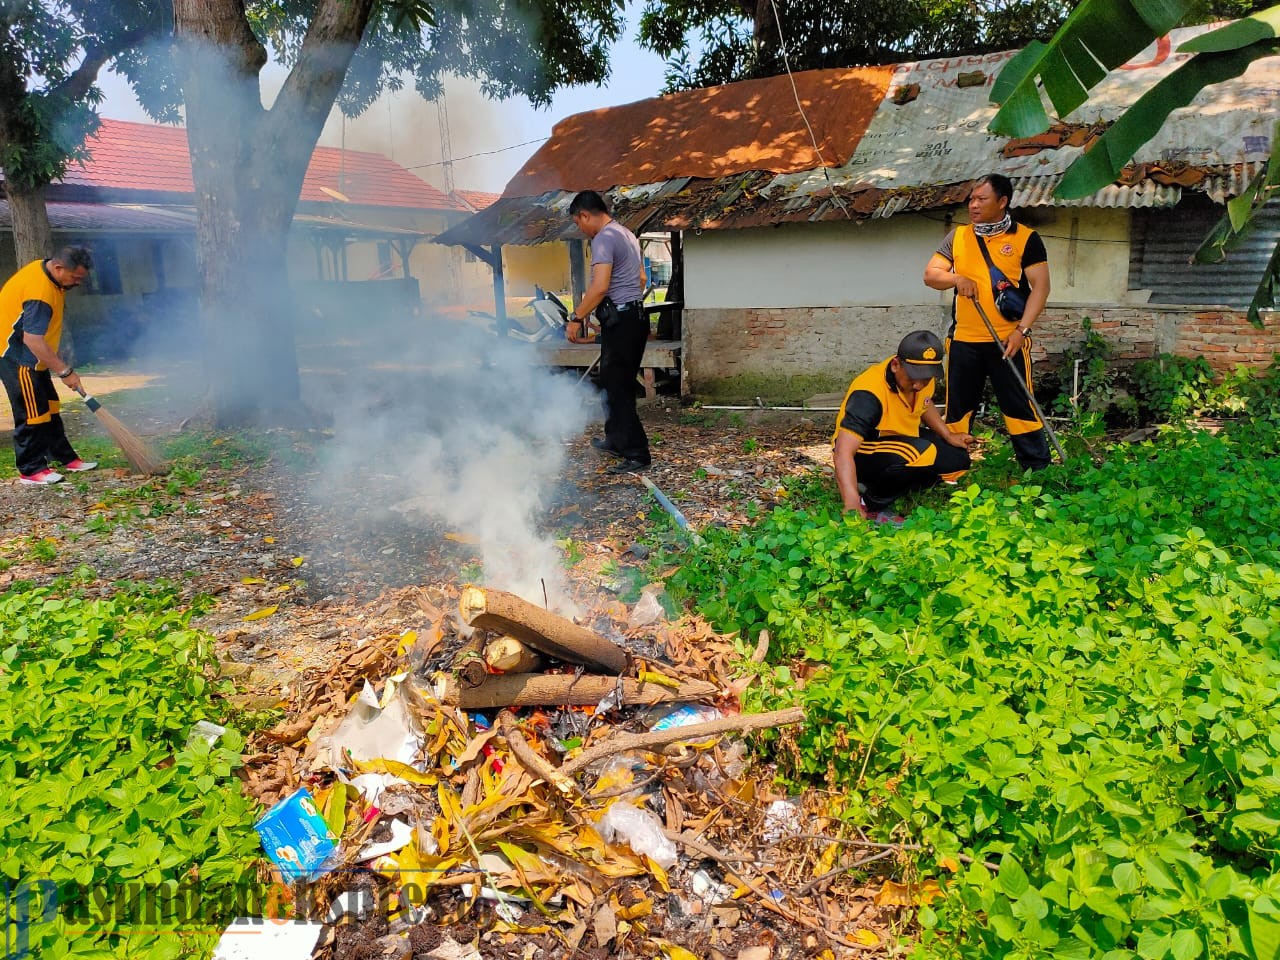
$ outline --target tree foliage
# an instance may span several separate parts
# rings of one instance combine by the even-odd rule
[[[4,0],[0,5],[0,165],[4,172],[6,193],[13,202],[34,194],[65,173],[68,164],[84,156],[84,141],[98,124],[95,109],[102,96],[95,83],[98,71],[120,50],[165,26],[164,8],[138,0]],[[16,236],[20,258],[48,245],[48,225],[41,206],[37,236]],[[31,219],[15,217],[16,230],[21,234]]]
[[[1017,49],[1055,32],[1078,4],[1073,0],[856,0],[848,3],[811,0],[648,0],[641,19],[641,43],[668,60],[667,85],[669,90],[694,88],[783,73],[786,68],[778,39],[780,22],[792,71],[903,61]],[[1197,0],[1189,10],[1190,23],[1248,15],[1266,5],[1255,0]]]
[[[527,3],[504,0],[445,0],[436,4],[419,0],[380,0],[374,7],[335,103],[347,116],[356,116],[369,107],[384,90],[402,90],[408,82],[425,98],[434,99],[442,91],[441,76],[450,73],[478,80],[485,95],[496,98],[525,96],[535,105],[548,105],[553,93],[564,86],[602,84],[609,76],[608,50],[623,32],[621,0],[537,0]],[[130,50],[117,59],[117,67],[128,79],[147,114],[163,122],[177,120],[183,97],[172,47],[168,42]],[[319,4],[315,0],[247,0],[244,17],[253,33],[275,62],[292,70],[296,65]]]

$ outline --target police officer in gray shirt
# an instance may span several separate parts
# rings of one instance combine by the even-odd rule
[[[620,460],[610,470],[611,474],[643,471],[652,462],[647,438],[636,408],[636,381],[650,329],[641,307],[646,280],[640,246],[635,235],[613,219],[602,196],[593,190],[577,193],[568,210],[577,226],[591,239],[592,269],[590,285],[568,321],[567,338],[580,343],[585,319],[594,311],[599,322],[601,350],[600,380],[605,392],[605,436],[591,440],[593,447]]]

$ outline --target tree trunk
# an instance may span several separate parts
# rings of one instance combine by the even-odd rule
[[[52,252],[52,231],[46,208],[45,187],[41,186],[33,190],[22,189],[17,183],[6,184],[6,192],[11,212],[17,257],[16,262],[20,267],[34,260],[49,257]]]
[[[6,193],[11,213],[16,253],[16,265],[20,268],[34,260],[47,258],[54,252],[51,226],[46,205],[46,187],[42,185],[33,189],[28,189],[15,182],[6,184]],[[71,323],[66,323],[63,328],[59,348],[60,357],[73,365],[76,361],[75,338]]]
[[[287,241],[307,165],[369,17],[372,0],[320,0],[295,65],[270,112],[262,107],[258,75],[268,57],[246,21],[243,0],[173,0],[198,218],[197,244],[207,364],[218,423],[224,427],[260,423],[293,424],[304,421],[293,324],[293,300],[288,279]]]
[[[756,0],[754,7],[750,14],[753,24],[753,44],[757,62],[766,62],[774,57],[781,59],[778,47],[780,42],[778,34],[774,4],[774,0]]]

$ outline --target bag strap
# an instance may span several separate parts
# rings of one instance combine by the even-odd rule
[[[980,249],[980,251],[988,267],[994,283],[997,277],[1007,281],[1007,277],[994,264],[987,247],[984,238],[974,230],[974,235]]]
[[[974,235],[984,259],[988,267],[994,296],[1000,292],[1002,282],[1011,287],[1020,289],[1022,284],[1015,284],[998,268],[994,264],[987,248],[984,238],[974,230]]]

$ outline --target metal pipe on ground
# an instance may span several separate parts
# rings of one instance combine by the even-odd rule
[[[682,513],[649,478],[642,474],[638,477],[644,485],[654,496],[662,507],[675,521],[680,528],[687,532],[695,545],[701,547],[703,542],[699,534],[694,530]]]

